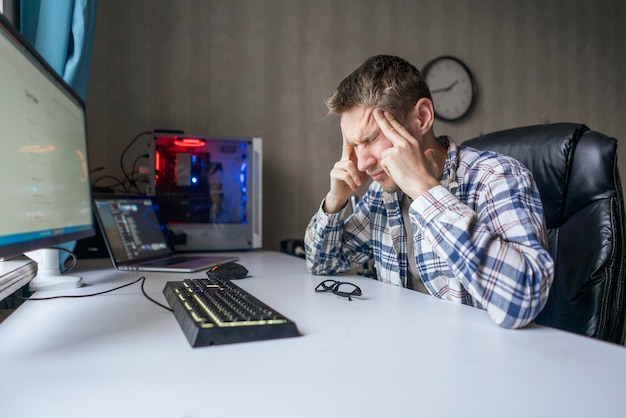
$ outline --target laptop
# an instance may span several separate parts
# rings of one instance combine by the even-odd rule
[[[199,256],[176,254],[168,233],[167,228],[161,217],[158,203],[153,197],[145,196],[102,195],[104,196],[94,196],[94,211],[110,256],[116,269],[126,271],[181,272],[193,272],[203,270],[207,270],[216,265],[238,260],[237,256],[220,254],[206,255]]]

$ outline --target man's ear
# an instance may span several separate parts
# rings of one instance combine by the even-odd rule
[[[434,122],[434,107],[433,103],[430,99],[426,98],[421,98],[415,105],[414,109],[413,114],[415,118],[416,126],[419,131],[421,135],[423,135],[431,130],[433,126]]]

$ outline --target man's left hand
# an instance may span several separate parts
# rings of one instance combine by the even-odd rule
[[[374,109],[374,116],[384,135],[394,145],[382,152],[382,157],[380,161],[381,166],[403,192],[414,199],[439,184],[438,178],[441,170],[434,158],[435,151],[430,148],[423,151],[420,142],[407,131],[393,116],[390,112]]]

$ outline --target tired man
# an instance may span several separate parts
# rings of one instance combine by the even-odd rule
[[[307,266],[313,274],[331,275],[349,271],[373,258],[378,279],[391,284],[407,287],[444,299],[485,309],[498,325],[508,328],[520,328],[533,321],[546,303],[553,278],[554,263],[546,249],[546,230],[540,197],[531,173],[519,162],[509,157],[457,145],[447,136],[436,137],[433,131],[434,110],[430,92],[419,70],[400,57],[381,55],[369,59],[341,82],[327,104],[331,112],[340,115],[343,142],[341,158],[330,171],[330,190],[307,227],[305,237]],[[345,219],[344,212],[350,197],[363,189],[365,193],[350,216]]]

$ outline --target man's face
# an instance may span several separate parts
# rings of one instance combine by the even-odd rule
[[[365,172],[375,181],[381,184],[384,191],[391,192],[400,191],[393,179],[384,171],[380,164],[382,152],[393,145],[385,136],[382,132],[373,115],[373,108],[367,107],[356,106],[342,114],[340,124],[344,140],[349,145],[353,147],[355,155],[357,159],[357,167],[359,171]]]

